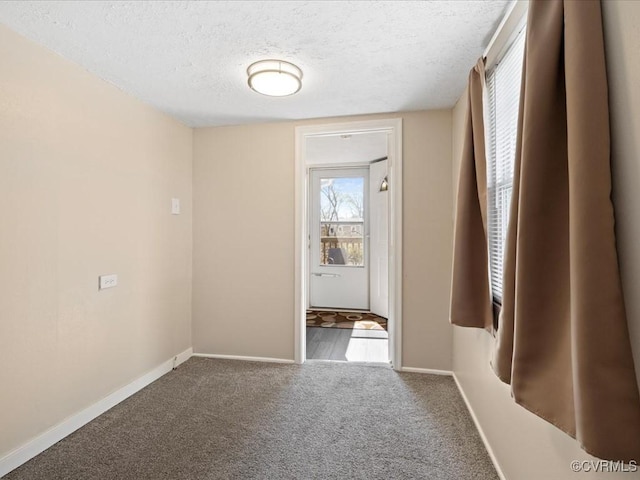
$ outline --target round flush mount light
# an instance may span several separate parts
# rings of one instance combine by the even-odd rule
[[[251,89],[261,94],[269,96],[287,96],[297,93],[301,88],[302,70],[292,63],[280,60],[261,60],[252,64],[247,68],[248,80],[248,84]]]

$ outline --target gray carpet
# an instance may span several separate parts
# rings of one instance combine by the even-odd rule
[[[303,366],[192,358],[177,370],[166,375],[6,476],[10,480],[107,479],[420,479],[498,479],[497,475],[452,379],[447,377],[395,372],[389,368],[335,363],[310,363]]]

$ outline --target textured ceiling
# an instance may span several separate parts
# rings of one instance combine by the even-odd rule
[[[204,126],[451,107],[463,90],[469,70],[481,54],[507,8],[508,0],[433,0],[429,1],[332,1],[0,1],[0,23],[55,51],[132,95],[191,126]],[[302,91],[292,97],[272,98],[253,93],[246,85],[246,67],[262,58],[280,58],[297,64],[304,72]]]

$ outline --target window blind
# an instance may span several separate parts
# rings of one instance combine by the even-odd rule
[[[522,67],[524,54],[525,32],[523,28],[501,59],[487,74],[488,112],[488,153],[487,171],[488,209],[488,236],[491,286],[494,299],[501,304],[503,289],[503,262],[511,199],[516,142]]]

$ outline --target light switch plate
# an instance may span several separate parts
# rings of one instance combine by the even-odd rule
[[[180,199],[178,198],[172,198],[172,202],[171,213],[175,215],[176,215],[180,214]]]
[[[99,289],[101,290],[114,287],[117,286],[118,282],[118,278],[117,274],[108,274],[110,275],[105,275],[99,276]]]

